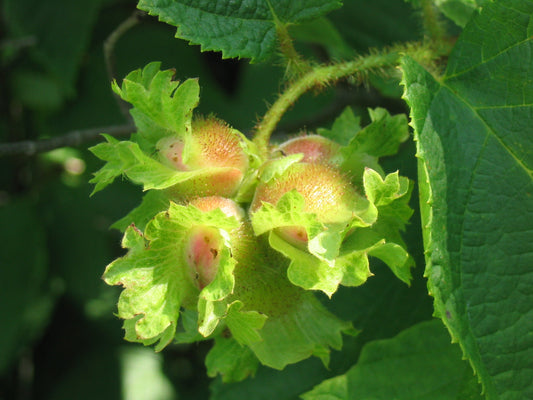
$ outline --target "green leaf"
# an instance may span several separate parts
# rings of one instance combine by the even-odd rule
[[[388,400],[392,399],[401,400],[425,399],[430,400],[482,400],[481,389],[476,383],[474,376],[467,362],[461,360],[461,351],[459,347],[450,343],[449,335],[439,321],[434,320],[420,323],[402,332],[394,338],[371,342],[364,347],[357,363],[347,373],[323,382],[301,397],[306,400]]]
[[[374,170],[366,167],[363,178],[365,193],[370,201],[377,205],[378,219],[366,233],[366,238],[372,245],[367,251],[369,255],[379,258],[388,265],[396,276],[409,285],[411,277],[410,269],[414,266],[414,261],[407,251],[401,234],[414,211],[409,207],[409,203],[413,186],[409,179],[399,176],[398,172],[388,174],[384,179]],[[361,248],[361,243],[365,238],[358,237],[355,242],[350,237],[352,247],[356,242],[356,248]]]
[[[377,108],[375,109],[368,109],[369,115],[371,122],[356,134],[349,144],[348,149],[362,153],[366,153],[377,158],[397,154],[399,145],[404,142],[409,138],[407,119],[405,114],[399,114],[392,116],[384,108]]]
[[[136,140],[144,152],[150,154],[155,151],[157,142],[164,137],[172,136],[184,138],[191,130],[191,121],[193,109],[199,104],[199,87],[197,79],[188,79],[182,83],[172,80],[175,72],[171,70],[160,71],[160,63],[152,62],[143,68],[132,72],[125,77],[120,88],[116,82],[113,83],[113,90],[124,100],[132,104],[131,112],[138,130]]]
[[[260,176],[260,180],[264,182],[268,182],[278,176],[280,176],[293,164],[299,162],[303,158],[303,154],[297,153],[298,154],[293,154],[269,161],[262,167]]]
[[[123,324],[123,328],[125,332],[124,339],[128,341],[133,342],[141,343],[145,346],[149,346],[157,343],[155,347],[155,351],[160,351],[166,347],[173,339],[174,333],[175,328],[171,325],[166,328],[162,330],[162,332],[152,337],[148,338],[140,337],[136,330],[137,322],[142,319],[142,315],[139,315],[133,318],[125,320]]]
[[[272,232],[269,235],[269,242],[272,247],[291,260],[287,273],[289,279],[292,283],[301,287],[307,290],[320,290],[330,296],[336,291],[343,278],[344,272],[343,268],[332,266],[325,261],[306,251],[296,248],[281,238],[276,233]],[[352,263],[351,268],[357,271],[360,267],[359,264]],[[368,264],[362,267],[368,271]],[[366,276],[370,275],[369,270]]]
[[[207,340],[198,330],[198,314],[196,311],[189,309],[183,309],[180,314],[180,318],[178,322],[178,327],[174,338],[176,343],[192,343]]]
[[[313,238],[325,229],[323,224],[318,221],[315,214],[303,211],[305,206],[305,199],[299,192],[293,190],[284,194],[275,206],[265,202],[257,211],[253,213],[252,222],[254,233],[258,236],[264,233],[280,227],[293,226],[300,226],[304,227],[309,238]]]
[[[317,133],[344,146],[348,144],[357,133],[361,130],[360,121],[360,117],[356,116],[350,107],[346,107],[340,115],[340,116],[335,119],[331,129],[321,128],[317,129]]]
[[[409,187],[409,182],[407,178],[401,177],[399,176],[398,172],[388,174],[384,180],[379,173],[369,168],[365,168],[364,179],[365,193],[368,199],[378,207],[388,205],[397,199],[407,194]]]
[[[368,110],[371,121],[371,123],[355,133],[352,137],[349,143],[341,149],[342,160],[341,165],[342,169],[350,172],[357,184],[361,183],[358,178],[362,176],[365,168],[371,168],[383,174],[384,174],[378,162],[379,158],[396,154],[401,143],[405,142],[409,137],[408,125],[406,116],[402,114],[391,116],[386,109],[379,108]]]
[[[143,184],[145,190],[156,188],[159,189],[168,187],[178,182],[183,175],[148,156],[143,152],[137,143],[129,141],[120,141],[108,135],[103,135],[108,141],[89,148],[98,157],[107,162],[101,169],[94,174],[94,178],[90,180],[90,183],[96,183],[93,194],[101,190],[113,182],[116,177],[126,174],[133,182]]]
[[[383,261],[392,271],[398,278],[409,285],[412,278],[410,270],[414,265],[414,261],[408,253],[406,249],[397,243],[386,242],[382,242],[367,251],[370,256],[376,257]]]
[[[263,340],[249,344],[252,350],[262,363],[273,368],[282,369],[289,364],[298,362],[313,355],[319,357],[326,366],[328,365],[330,348],[338,350],[342,347],[342,333],[357,334],[350,323],[342,321],[329,312],[311,293],[303,292],[294,304],[288,304],[285,312],[269,316],[261,330],[261,336]]]
[[[346,234],[344,225],[339,227],[332,224],[326,226],[319,222],[315,214],[304,212],[305,200],[301,194],[294,190],[284,194],[275,206],[268,203],[263,203],[259,210],[252,215],[252,223],[256,236],[269,231],[269,242],[272,247],[292,260],[288,270],[288,275],[291,282],[306,289],[315,289],[322,290],[329,295],[333,293],[342,279],[342,274],[341,270],[334,268],[335,259],[338,255],[342,240]],[[276,233],[276,229],[296,226],[305,228],[308,239],[308,252],[296,247],[279,237]]]
[[[232,338],[225,338],[220,336],[215,339],[215,344],[206,357],[205,361],[207,369],[207,373],[210,377],[214,377],[220,373],[223,382],[235,382],[242,381],[250,375],[254,375],[259,363],[257,358],[250,349],[245,346],[240,345],[237,341]]]
[[[178,327],[176,331],[174,339],[176,343],[191,343],[203,341],[211,339],[211,337],[207,338],[201,334],[198,330],[198,312],[194,310],[190,309],[183,309],[180,314],[180,317],[178,323]]]
[[[107,143],[101,143],[88,149],[101,159],[107,162],[100,170],[96,172],[90,182],[96,184],[92,194],[101,190],[113,182],[116,177],[124,174],[135,183],[142,184],[144,190],[169,188],[179,183],[183,183],[194,178],[211,177],[219,173],[223,173],[234,169],[231,167],[219,167],[207,168],[191,171],[181,171],[168,167],[155,159],[150,157],[144,153],[136,142],[126,141],[119,141],[108,135],[102,135],[107,139]]]
[[[203,212],[192,206],[185,207],[171,203],[169,211],[160,213],[147,224],[144,234],[133,226],[127,227],[123,241],[123,247],[130,249],[125,256],[114,261],[106,269],[104,276],[105,282],[111,285],[122,285],[124,289],[120,296],[118,306],[118,317],[125,319],[126,339],[150,344],[159,339],[158,350],[164,348],[174,337],[181,306],[195,306],[199,294],[201,300],[209,304],[224,297],[231,292],[233,279],[232,273],[234,262],[229,255],[230,251],[227,246],[223,247],[220,265],[214,280],[200,292],[194,281],[193,273],[186,262],[184,248],[191,228],[198,225],[218,228],[221,233],[230,231],[238,226],[238,222],[232,217],[228,217],[219,209],[208,212]],[[204,329],[212,328],[208,334],[216,327],[216,323]]]
[[[340,0],[309,0],[304,3],[287,0],[263,0],[252,2],[241,0],[219,0],[215,2],[210,0],[202,0],[194,2],[186,0],[140,0],[138,7],[152,15],[157,15],[161,21],[177,27],[176,37],[187,40],[192,44],[200,44],[202,51],[222,51],[224,58],[238,57],[243,58],[250,58],[252,62],[266,61],[274,52],[277,44],[277,37],[276,28],[278,24],[291,24],[316,18],[328,12],[341,6]]]
[[[225,317],[228,306],[227,301],[210,301],[201,297],[198,301],[198,330],[202,336],[207,337],[211,335],[219,325],[220,320]]]
[[[378,212],[378,219],[372,227],[375,231],[380,233],[386,240],[402,244],[403,242],[400,232],[404,230],[413,212],[409,205],[413,184],[408,178],[402,177],[396,172],[387,175],[384,180],[375,170],[366,168],[364,173],[363,180],[366,195],[370,201],[376,204]]]
[[[243,303],[239,301],[235,301],[228,309],[225,321],[231,331],[234,338],[239,344],[251,344],[262,340],[259,332],[263,326],[267,317],[255,311],[241,311]]]
[[[327,365],[331,348],[339,350],[342,345],[342,333],[356,334],[350,323],[342,321],[328,311],[313,295],[291,284],[287,279],[283,270],[279,270],[263,263],[252,263],[236,274],[236,293],[232,298],[243,299],[232,303],[229,308],[225,308],[225,317],[224,321],[229,329],[215,336],[215,345],[209,354],[206,362],[210,376],[220,372],[224,381],[242,380],[250,374],[254,374],[258,361],[267,366],[281,370],[289,364],[296,363],[314,355]],[[243,369],[240,373],[237,368]]]
[[[129,225],[134,224],[139,230],[143,230],[150,219],[160,212],[168,209],[170,202],[169,196],[164,191],[156,190],[150,190],[143,197],[140,205],[131,211],[124,217],[114,223],[111,227],[124,232]]]
[[[533,373],[530,367],[533,356],[533,347],[529,332],[533,331],[533,294],[529,289],[533,284],[533,254],[530,247],[533,242],[533,152],[533,134],[530,118],[533,108],[533,85],[529,75],[533,66],[531,57],[533,1],[492,1],[467,25],[450,57],[446,76],[438,81],[408,57],[403,60],[405,96],[411,108],[411,116],[418,144],[420,197],[429,289],[435,300],[435,310],[458,342],[478,375],[488,399],[521,399],[533,396]]]
[[[459,26],[464,28],[476,10],[480,8],[486,1],[484,0],[435,0],[435,4],[441,11],[444,14]]]

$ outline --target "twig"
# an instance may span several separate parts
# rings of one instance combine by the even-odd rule
[[[119,125],[72,131],[64,135],[48,139],[33,141],[22,141],[11,143],[0,143],[0,157],[7,156],[24,155],[29,156],[63,147],[75,147],[87,142],[96,139],[102,133],[106,133],[113,136],[125,136],[134,132],[136,128],[129,123],[124,125]]]
[[[126,32],[137,24],[142,16],[146,14],[142,11],[136,10],[113,31],[111,33],[106,39],[103,46],[106,68],[109,80],[113,82],[116,78],[116,75],[114,53],[115,46],[117,42]],[[124,101],[115,93],[113,93],[116,99],[122,113],[131,123],[132,119],[130,114],[128,104]]]
[[[292,82],[267,111],[256,127],[253,141],[264,156],[266,157],[270,137],[284,114],[304,93],[314,88],[324,87],[341,79],[350,77],[361,78],[366,74],[372,71],[379,71],[383,72],[388,68],[393,68],[397,66],[402,55],[407,54],[423,64],[432,63],[437,58],[449,53],[449,49],[444,42],[439,48],[433,48],[432,43],[416,42],[412,43],[406,43],[392,47],[381,53],[375,52],[363,57],[359,57],[354,60],[331,65],[319,66]]]
[[[372,108],[380,106],[386,108],[390,111],[405,112],[402,101],[382,96],[378,91],[372,88],[368,88],[360,90],[354,87],[341,87],[337,89],[335,97],[327,106],[308,117],[284,123],[279,123],[271,135],[281,137],[290,134],[294,134],[300,131],[314,131],[317,127],[321,127],[330,122],[335,118],[348,106],[356,106],[367,108]]]
[[[9,50],[16,50],[24,48],[33,46],[37,44],[37,38],[34,36],[26,36],[21,38],[11,39],[7,39],[0,41],[0,51]]]
[[[254,141],[260,150],[266,154],[269,139],[275,128],[283,115],[295,102],[301,95],[314,87],[321,86],[325,86],[342,78],[375,68],[380,68],[393,66],[397,64],[400,56],[399,52],[395,51],[381,55],[372,55],[365,58],[360,58],[353,61],[332,65],[317,67],[294,82],[283,92],[268,110],[256,128],[256,132],[254,137]]]

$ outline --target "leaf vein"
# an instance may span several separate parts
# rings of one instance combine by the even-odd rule
[[[491,57],[484,59],[480,62],[471,66],[468,68],[461,71],[456,72],[451,75],[447,75],[443,77],[443,82],[453,79],[470,72],[491,61],[506,53],[516,47],[518,47],[525,43],[529,42],[533,40],[533,38],[529,37],[502,50]]]
[[[524,163],[500,137],[496,133],[486,122],[484,118],[477,112],[480,108],[475,107],[468,102],[465,98],[461,96],[455,91],[443,82],[440,84],[449,91],[451,95],[456,97],[459,100],[472,111],[479,120],[485,127],[487,132],[493,136],[504,150],[508,151],[507,152],[515,161],[530,177],[533,181],[533,170],[529,169]]]

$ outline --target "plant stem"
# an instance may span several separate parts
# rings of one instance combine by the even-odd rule
[[[279,43],[279,47],[283,55],[286,59],[287,65],[287,74],[290,76],[301,76],[306,73],[308,73],[311,69],[310,65],[305,62],[305,61],[297,51],[294,47],[292,39],[289,34],[286,26],[280,23],[277,23],[276,27]]]
[[[84,143],[95,139],[103,132],[113,136],[125,136],[135,131],[135,126],[129,124],[121,125],[101,127],[78,130],[71,131],[61,136],[34,141],[22,141],[10,143],[0,143],[0,157],[9,156],[20,156],[18,155],[32,156],[38,153],[44,152],[67,146],[74,147],[79,146]]]
[[[8,39],[0,41],[0,51],[8,50],[11,51],[18,50],[23,48],[35,46],[37,43],[37,38],[34,36],[26,36],[20,38],[12,39]]]
[[[316,67],[289,85],[268,110],[256,128],[253,140],[258,147],[263,157],[267,158],[270,137],[276,126],[284,114],[296,101],[301,95],[314,87],[323,87],[345,77],[362,74],[374,70],[396,67],[399,63],[401,56],[408,55],[424,65],[449,52],[448,46],[440,46],[436,51],[431,43],[427,44],[417,42],[415,43],[408,43],[392,48],[387,52],[370,54],[352,61],[344,62],[331,65]]]
[[[104,52],[104,56],[108,77],[110,81],[115,80],[116,76],[115,68],[114,53],[115,46],[117,42],[125,33],[139,22],[141,16],[146,14],[140,10],[136,10],[111,33],[104,42],[103,48]],[[117,102],[122,113],[128,121],[132,121],[129,111],[129,107],[127,103],[123,101],[120,97],[113,92],[113,94]]]
[[[278,37],[280,51],[285,58],[286,64],[286,72],[289,76],[292,75],[300,76],[309,71],[310,67],[296,50],[294,47],[292,39],[288,32],[287,25],[280,20],[271,4],[270,0],[266,0],[268,6],[271,12],[274,23],[276,27],[276,33]]]
[[[284,114],[295,102],[299,97],[307,91],[316,86],[324,86],[341,78],[349,76],[368,69],[387,66],[393,66],[398,63],[399,55],[398,51],[380,56],[371,56],[343,63],[319,67],[313,69],[294,82],[281,94],[273,105],[268,110],[256,128],[255,134],[253,140],[265,157],[268,150],[268,144],[270,137],[276,126]]]
[[[444,39],[446,35],[446,30],[443,23],[439,13],[434,4],[432,0],[422,0],[421,5],[422,19],[424,31],[426,32],[430,39],[436,42]]]

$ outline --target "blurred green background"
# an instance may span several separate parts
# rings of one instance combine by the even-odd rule
[[[102,164],[86,149],[100,140],[97,136],[74,147],[65,147],[37,154],[13,154],[9,143],[59,138],[73,131],[129,124],[112,94],[103,51],[104,40],[135,12],[136,1],[124,0],[3,0],[0,12],[0,242],[0,399],[127,399],[292,399],[330,376],[345,372],[357,359],[361,347],[367,340],[390,337],[418,321],[431,318],[431,304],[421,275],[423,260],[416,212],[406,236],[418,265],[412,287],[408,288],[380,264],[373,264],[374,277],[361,288],[340,290],[327,305],[342,318],[351,320],[363,333],[356,338],[346,338],[344,350],[333,355],[329,371],[315,358],[280,372],[261,367],[256,377],[237,384],[223,385],[220,380],[207,378],[203,362],[210,343],[168,347],[162,354],[123,341],[121,323],[113,314],[120,289],[106,286],[100,278],[106,265],[122,253],[119,233],[108,228],[140,202],[141,188],[120,181],[92,197],[88,179]],[[218,53],[201,53],[198,47],[174,38],[175,29],[144,15],[117,40],[113,53],[115,74],[118,79],[152,61],[162,61],[162,68],[176,68],[176,78],[200,77],[201,92],[200,113],[214,113],[247,134],[282,89],[284,69],[276,58],[269,64],[251,65],[245,60],[222,60]],[[347,0],[344,7],[325,18],[292,29],[298,50],[322,63],[363,53],[369,48],[420,38],[419,25],[408,3],[395,0]],[[333,119],[348,105],[367,122],[366,107],[384,106],[392,113],[406,112],[397,78],[370,77],[373,86],[362,87],[345,81],[320,93],[306,94],[283,119],[278,130],[280,136],[319,126],[329,127]],[[414,144],[407,143],[398,156],[385,161],[386,167],[415,179]]]

